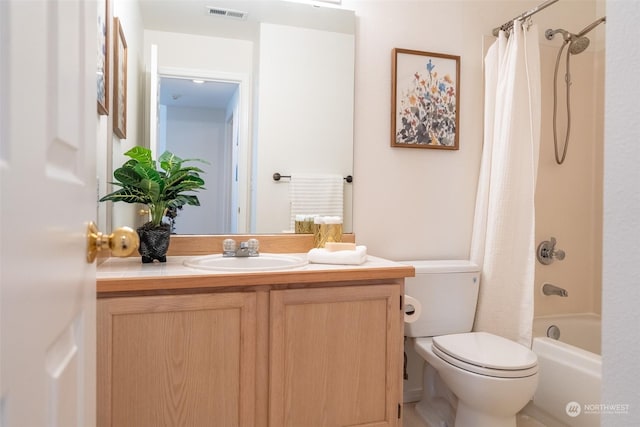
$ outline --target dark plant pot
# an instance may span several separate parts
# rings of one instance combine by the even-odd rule
[[[170,238],[170,225],[164,223],[159,226],[154,226],[149,223],[147,223],[137,229],[138,234],[140,239],[139,252],[142,257],[142,263],[150,263],[157,259],[160,262],[166,262],[166,254],[169,246]]]

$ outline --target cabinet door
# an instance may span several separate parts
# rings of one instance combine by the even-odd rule
[[[256,294],[248,292],[195,295],[139,297],[104,299],[98,302],[98,426],[136,427],[185,426],[242,426],[251,427],[255,425],[255,396]]]
[[[401,401],[402,319],[400,305],[401,284],[271,291],[270,404],[270,427],[281,427],[394,426],[398,425],[398,405]]]

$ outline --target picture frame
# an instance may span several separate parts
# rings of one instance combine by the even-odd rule
[[[126,139],[127,117],[127,45],[123,29],[119,18],[115,17],[113,22],[114,40],[114,100],[113,105],[114,109],[113,124],[113,132],[122,139]]]
[[[393,48],[392,56],[391,147],[459,150],[460,56],[397,48]]]
[[[97,0],[98,5],[97,20],[97,34],[98,38],[97,61],[97,113],[100,115],[109,115],[109,65],[110,25],[110,16],[109,0]]]

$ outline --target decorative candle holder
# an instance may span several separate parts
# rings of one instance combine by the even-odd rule
[[[310,216],[303,216],[297,217],[294,224],[295,228],[295,234],[310,234],[314,233],[314,216],[308,215]]]
[[[343,227],[341,223],[339,224],[314,224],[314,247],[319,248],[323,248],[327,242],[342,242]]]

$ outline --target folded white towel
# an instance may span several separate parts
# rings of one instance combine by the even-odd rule
[[[308,253],[308,259],[310,263],[330,264],[351,265],[358,265],[364,263],[367,257],[367,250],[366,246],[356,246],[356,250],[329,251],[324,248],[317,248],[311,249]]]

